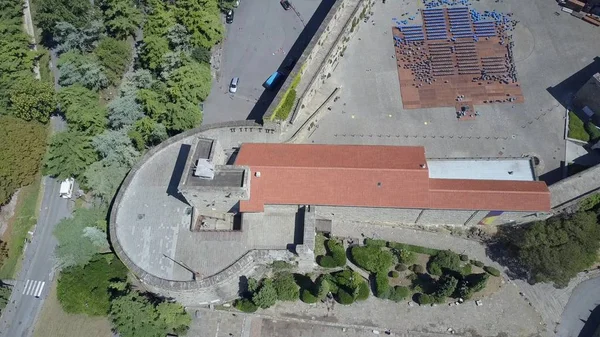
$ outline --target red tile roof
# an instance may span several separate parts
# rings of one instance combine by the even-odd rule
[[[406,208],[521,211],[548,211],[550,207],[550,194],[544,182],[471,180],[459,179],[430,179],[427,167],[421,167],[426,161],[423,147],[330,145],[294,144],[262,144],[249,143],[241,145],[235,164],[249,166],[252,174],[250,185],[250,200],[240,202],[240,211],[245,212],[261,212],[266,204],[285,204]],[[260,178],[255,174],[260,171]]]

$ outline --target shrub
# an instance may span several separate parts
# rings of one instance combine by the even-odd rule
[[[341,267],[345,266],[346,262],[346,253],[344,248],[342,244],[336,240],[331,239],[326,241],[326,246],[331,256],[332,257],[336,267]]]
[[[464,262],[469,261],[468,255],[464,254],[460,254],[459,256],[460,260]]]
[[[483,266],[484,271],[485,271],[490,274],[494,276],[499,277],[500,275],[500,271],[497,269],[493,267],[489,266],[485,266],[484,268]]]
[[[335,260],[331,256],[327,255],[322,255],[324,256],[319,256],[317,259],[317,264],[318,262],[319,266],[326,268],[334,268],[338,267]]]
[[[264,279],[257,292],[253,294],[252,300],[254,304],[261,308],[265,309],[270,307],[276,303],[277,297],[277,292],[274,287],[272,280],[268,279]]]
[[[412,271],[417,274],[420,274],[425,272],[425,268],[421,265],[415,264],[412,267]]]
[[[600,193],[596,193],[587,197],[580,202],[579,207],[580,210],[587,211],[594,210],[600,203]]]
[[[420,293],[416,295],[415,301],[420,305],[424,305],[431,304],[434,302],[434,298],[430,295]]]
[[[294,86],[292,86],[285,92],[284,96],[279,104],[275,109],[272,119],[285,121],[288,117],[294,106],[296,98],[297,93]]]
[[[487,284],[487,281],[490,275],[486,273],[482,273],[480,274],[473,274],[469,275],[462,280],[459,284],[458,288],[457,288],[459,296],[464,299],[470,299],[473,294],[484,289]]]
[[[593,123],[589,122],[587,123],[586,123],[584,127],[590,138],[590,141],[595,141],[599,139],[600,137],[600,131]]]
[[[245,299],[239,299],[235,301],[234,306],[237,309],[243,312],[250,313],[256,312],[258,308],[251,300],[243,298]]]
[[[465,276],[471,274],[472,272],[472,268],[471,264],[467,264],[461,268],[461,275]]]
[[[363,282],[359,284],[357,293],[356,298],[357,301],[362,301],[366,300],[369,296],[370,295],[370,291],[368,283],[365,281],[363,281]]]
[[[476,260],[470,262],[472,263],[472,264],[480,268],[483,268],[484,267],[484,263],[480,261]]]
[[[376,273],[380,272],[384,272],[388,270],[393,264],[393,256],[389,251],[381,249],[380,247],[370,246],[366,246],[364,247],[353,247],[351,250],[351,254],[354,261],[358,266],[370,272]]]
[[[384,273],[376,273],[375,276],[375,296],[379,298],[386,299],[388,298],[390,293],[390,289],[388,279],[386,274]]]
[[[286,261],[280,260],[276,260],[278,261],[274,261],[271,265],[271,268],[276,271],[280,271],[287,270],[295,268],[295,265]]]
[[[412,252],[406,249],[398,250],[394,249],[394,253],[395,253],[400,263],[409,264],[413,264],[416,260],[417,257],[414,252]]]
[[[273,287],[275,288],[277,295],[277,299],[283,301],[296,301],[299,297],[299,288],[294,279],[294,277],[291,273],[287,272],[283,272],[276,275],[273,281]]]
[[[434,275],[441,275],[444,269],[455,271],[460,271],[460,260],[459,255],[453,252],[447,250],[445,251],[441,251],[436,254],[430,258],[428,265],[429,272]]]
[[[402,271],[406,271],[408,268],[405,264],[401,263],[397,265],[396,264],[395,270],[400,272]]]
[[[318,298],[314,295],[307,289],[302,289],[301,293],[300,298],[302,302],[310,304],[315,303],[318,301]]]
[[[317,299],[321,300],[325,298],[330,291],[330,282],[329,282],[324,278],[322,277],[317,280],[316,284],[316,288],[317,290],[316,295]]]
[[[399,277],[399,273],[396,271],[390,271],[389,273],[389,277],[395,278]]]
[[[340,288],[338,291],[337,296],[338,301],[340,304],[347,305],[352,304],[354,301],[354,296],[346,291],[344,288]]]
[[[387,246],[387,240],[375,239],[366,238],[364,243],[365,243],[366,246],[370,246],[382,248]]]
[[[586,132],[583,121],[581,121],[577,115],[571,111],[569,111],[569,122],[568,137],[580,140],[587,142],[589,141],[589,134]]]
[[[405,299],[410,295],[410,291],[407,287],[401,286],[395,286],[395,287],[391,289],[389,299],[395,302],[399,302]]]

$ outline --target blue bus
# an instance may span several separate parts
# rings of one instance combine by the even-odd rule
[[[267,89],[272,89],[277,86],[278,83],[282,76],[282,75],[280,72],[276,71],[263,83],[263,87]]]

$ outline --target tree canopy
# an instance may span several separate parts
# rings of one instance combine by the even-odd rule
[[[11,93],[10,102],[10,108],[13,115],[27,121],[36,120],[42,123],[46,123],[56,108],[56,103],[55,94],[53,86],[49,83],[41,81],[29,76],[16,83]]]
[[[56,249],[56,254],[61,267],[80,266],[86,265],[97,253],[105,253],[110,251],[106,230],[106,216],[107,210],[103,208],[79,208],[74,212],[73,217],[62,219],[57,225],[54,231],[54,234],[58,241],[58,246]]]
[[[111,295],[110,288],[112,282],[122,282],[127,280],[127,269],[113,254],[104,256],[96,255],[94,259],[87,264],[70,267],[62,271],[58,280],[57,291],[57,296],[63,309],[69,313],[81,313],[93,316],[106,315],[109,311],[111,303],[110,299]]]
[[[100,40],[94,52],[98,59],[100,66],[104,68],[107,76],[111,84],[116,85],[121,81],[121,78],[125,72],[131,61],[132,55],[131,49],[127,41],[119,40],[108,37]]]
[[[132,36],[141,23],[142,19],[142,16],[132,0],[104,0],[100,2],[100,7],[103,13],[105,23],[110,35],[120,40],[125,40],[128,36]]]
[[[67,86],[75,84],[79,84],[91,90],[98,91],[109,86],[109,80],[105,73],[105,68],[100,64],[95,55],[91,54],[84,55],[78,52],[70,51],[59,57],[58,67],[60,71],[59,84],[62,86]]]
[[[597,253],[600,246],[600,228],[597,222],[596,214],[589,212],[578,212],[572,215],[553,217],[545,221],[535,222],[520,233],[513,243],[517,249],[519,261],[530,271],[532,279],[536,282],[553,282],[556,286],[563,287],[567,285],[570,279],[580,272],[592,265],[597,259]]]
[[[71,24],[77,28],[81,28],[87,25],[90,20],[90,14],[91,4],[89,1],[69,0],[37,0],[32,4],[34,5],[35,13],[36,26],[42,30],[42,35],[46,44],[51,43],[55,27],[58,22],[66,22]]]
[[[92,146],[90,137],[78,131],[66,131],[55,134],[52,138],[49,150],[45,160],[45,169],[47,174],[62,179],[73,177],[77,178],[81,177],[89,165],[97,160],[98,156],[95,150]]]
[[[5,116],[0,116],[0,155],[0,198],[0,205],[5,204],[16,190],[21,187],[32,183],[40,167],[40,162],[45,152],[47,131],[45,126],[36,122],[27,122],[13,117]]]
[[[382,272],[386,272],[392,266],[394,261],[393,256],[391,252],[375,246],[369,246],[357,247],[359,246],[351,248],[351,253],[352,257],[357,265],[366,270],[375,273]]]

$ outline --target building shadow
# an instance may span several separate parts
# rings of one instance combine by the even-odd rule
[[[188,203],[184,196],[179,192],[178,187],[182,178],[188,156],[191,150],[191,145],[186,144],[182,144],[179,151],[171,176],[171,178],[168,184],[166,192],[167,192],[167,195],[174,197],[188,205]]]
[[[547,90],[560,104],[569,109],[572,109],[572,100],[575,93],[596,73],[600,72],[600,57],[596,56],[590,64],[580,70],[558,84],[552,87],[547,88]]]
[[[322,23],[329,13],[331,9],[337,0],[322,0],[287,54],[286,58],[282,62],[276,70],[285,76],[279,80],[277,85],[271,89],[265,89],[249,114],[246,120],[253,120],[262,124],[264,115],[278,93],[286,79],[293,69],[298,69],[302,64],[296,64],[317,32]]]
[[[569,175],[565,175],[565,162],[561,160],[559,167],[553,170],[547,172],[539,176],[539,180],[544,181],[548,186],[553,184],[567,177]]]
[[[600,306],[597,306],[595,309],[590,311],[590,315],[587,320],[584,321],[584,326],[578,336],[579,337],[591,337],[598,336],[597,332],[600,332]]]

